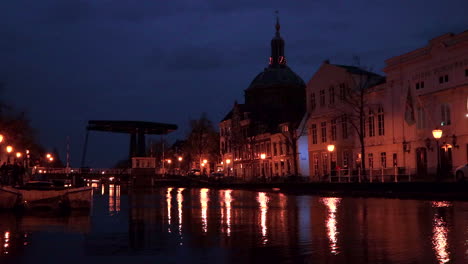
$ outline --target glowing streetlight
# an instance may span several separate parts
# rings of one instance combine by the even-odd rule
[[[264,161],[266,157],[266,154],[265,153],[261,153],[260,156],[261,160],[262,160],[261,164],[262,170],[262,176],[265,180],[265,172],[264,165]]]
[[[440,176],[441,171],[440,164],[440,153],[439,144],[439,140],[442,136],[443,132],[441,129],[435,129],[432,131],[433,137],[434,137],[436,141],[437,153],[437,172],[436,170],[437,176],[435,177],[439,178]]]
[[[9,153],[9,154],[13,151],[13,147],[11,146],[7,146],[6,149],[7,153]]]
[[[203,164],[206,164],[208,162],[205,158],[203,161]]]
[[[330,155],[329,154],[330,164],[330,171],[329,173],[330,177],[329,179],[331,183],[332,163],[332,152],[334,151],[335,147],[335,145],[331,144],[327,146],[327,150],[329,151]]]
[[[49,157],[49,161],[51,162],[55,159],[53,157]]]
[[[436,139],[440,139],[442,137],[443,131],[440,129],[434,129],[432,132],[434,138]]]
[[[168,164],[171,164],[172,162],[171,158],[170,160],[169,158],[167,161]]]
[[[1,133],[0,136],[0,143],[3,142],[4,137]]]
[[[50,159],[52,155],[49,153],[47,155],[46,153],[46,158],[49,159]]]
[[[229,165],[231,162],[230,158],[229,160],[228,158],[226,161],[226,165],[227,163]]]
[[[21,158],[22,154],[21,152],[17,152],[16,155],[17,158]]]
[[[178,160],[180,163],[183,159],[183,157],[179,156],[178,159]]]

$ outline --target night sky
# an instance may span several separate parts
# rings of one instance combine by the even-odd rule
[[[285,40],[288,65],[307,82],[325,58],[334,63],[351,64],[355,55],[360,56],[362,63],[381,73],[384,60],[425,45],[429,39],[448,32],[458,33],[468,29],[468,1],[420,0],[416,1],[354,0],[301,1],[243,0],[230,1],[212,0],[40,0],[2,0],[0,4],[0,80],[7,85],[0,96],[6,101],[27,113],[37,131],[41,143],[50,150],[54,147],[58,148],[64,160],[66,136],[71,138],[72,167],[80,166],[86,124],[88,119],[136,120],[173,123],[179,125],[179,130],[167,138],[171,140],[184,137],[188,132],[188,119],[197,118],[204,111],[217,124],[232,107],[234,100],[243,101],[243,92],[254,78],[267,64],[270,51],[270,41],[274,34],[275,10],[279,10],[282,36]],[[128,154],[128,136],[93,131],[90,136],[87,165],[94,167],[111,167]]]

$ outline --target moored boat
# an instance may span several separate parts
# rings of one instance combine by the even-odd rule
[[[17,207],[32,208],[36,208],[40,207],[54,209],[81,209],[90,208],[92,204],[92,187],[64,188],[66,187],[54,187],[50,182],[30,182],[24,186],[15,188],[14,187],[4,186],[0,187],[0,208],[7,209],[11,209]]]

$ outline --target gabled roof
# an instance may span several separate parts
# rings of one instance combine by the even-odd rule
[[[235,105],[221,121],[222,122],[227,120],[232,119],[234,108],[237,106],[238,107],[240,112],[248,112],[247,107],[245,104],[235,104]]]
[[[346,69],[349,73],[354,74],[363,74],[375,77],[379,77],[383,78],[384,77],[380,75],[372,72],[367,71],[361,68],[355,66],[343,65],[336,64],[332,64],[332,65]]]

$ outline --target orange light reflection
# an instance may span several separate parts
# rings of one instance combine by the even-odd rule
[[[203,232],[207,233],[207,211],[209,198],[208,197],[208,193],[209,189],[205,188],[204,188],[200,190],[200,197],[201,209],[202,226]]]
[[[227,236],[230,236],[231,230],[231,204],[233,201],[232,194],[231,196],[232,190],[225,190],[224,193],[224,200],[226,211],[226,230]]]
[[[446,221],[439,213],[435,213],[433,220],[433,232],[432,239],[433,249],[434,249],[439,263],[441,264],[450,262],[450,256],[448,238],[449,229]],[[432,202],[432,207],[437,208],[446,208],[452,206],[451,202],[442,201]],[[440,210],[445,210],[443,209],[437,209]]]
[[[261,210],[261,216],[260,223],[262,231],[262,243],[265,244],[268,242],[267,233],[266,216],[267,218],[268,205],[269,199],[265,192],[259,192],[257,198],[258,203],[259,201],[260,212]]]
[[[168,229],[168,233],[171,233],[171,205],[172,199],[171,192],[173,188],[168,188],[167,191],[166,197],[167,209],[167,213]]]
[[[326,220],[326,224],[328,237],[330,242],[330,252],[335,255],[339,254],[338,239],[338,235],[336,215],[338,206],[341,200],[341,198],[330,197],[326,198],[325,197],[320,199],[323,204],[327,206],[328,210],[328,216]]]
[[[179,235],[182,235],[182,227],[183,205],[183,196],[182,192],[186,189],[184,188],[178,188],[177,196],[178,210],[178,227]],[[179,244],[182,245],[182,242]]]

